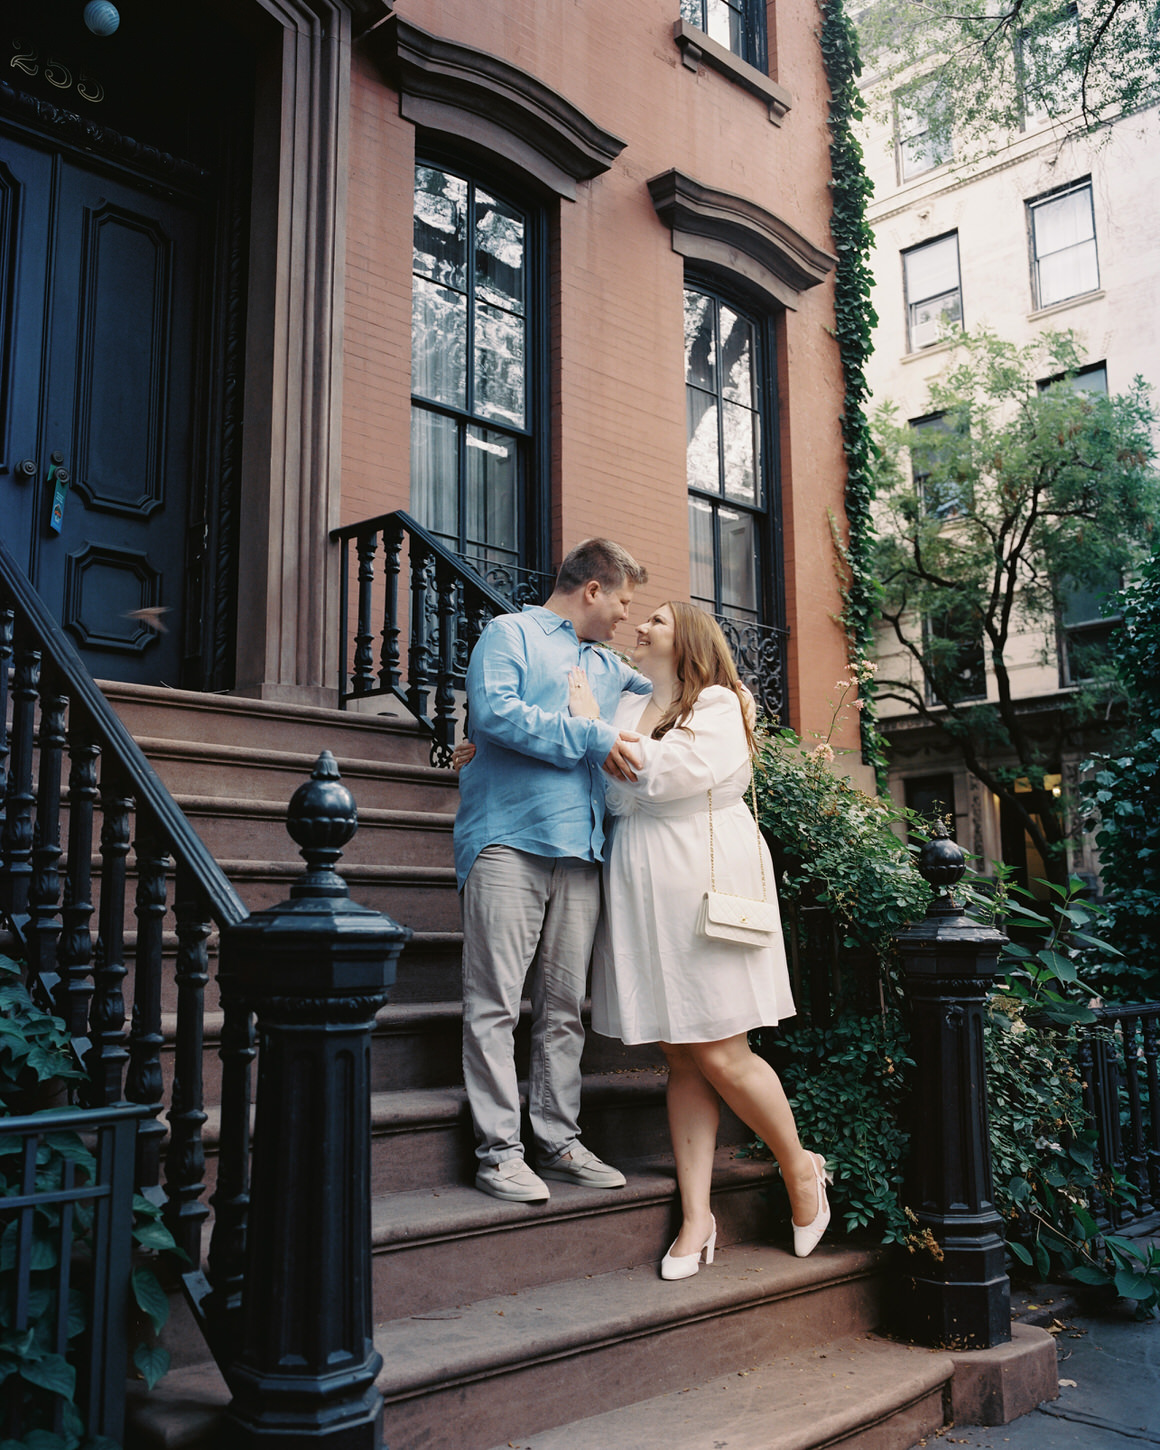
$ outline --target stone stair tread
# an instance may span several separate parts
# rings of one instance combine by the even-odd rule
[[[456,881],[455,868],[449,866],[349,864],[342,862],[338,873],[347,881],[421,883],[453,886]],[[229,859],[222,858],[218,863],[229,877],[241,879],[269,876],[302,876],[303,868],[301,860],[277,859],[273,860]]]
[[[729,1374],[528,1436],[516,1436],[494,1450],[657,1450],[700,1450],[718,1443],[734,1450],[813,1450],[817,1447],[856,1443],[857,1432],[867,1433],[939,1389],[953,1374],[953,1362],[945,1355],[869,1335],[835,1340],[818,1347],[738,1369]],[[902,1432],[891,1444],[912,1444],[921,1430],[899,1427]]]
[[[208,815],[216,819],[230,818],[249,819],[264,818],[278,822],[286,822],[288,804],[285,800],[203,795],[175,794],[174,799],[188,816]],[[454,821],[454,813],[368,807],[358,807],[359,827],[391,825],[442,832],[451,831]]]
[[[532,1205],[506,1202],[492,1198],[469,1185],[446,1185],[433,1189],[419,1189],[381,1196],[372,1201],[372,1234],[376,1250],[462,1236],[480,1236],[553,1218],[560,1219],[603,1212],[616,1212],[633,1203],[672,1200],[676,1177],[670,1154],[619,1164],[628,1179],[625,1187],[616,1191],[551,1182],[549,1202]],[[757,1160],[737,1158],[735,1149],[723,1148],[716,1153],[713,1184],[714,1193],[734,1183],[761,1181],[770,1176],[771,1164]]]
[[[805,1260],[766,1244],[749,1243],[718,1250],[716,1263],[677,1285],[660,1280],[654,1260],[631,1268],[518,1290],[514,1293],[385,1322],[375,1326],[374,1341],[385,1362],[377,1382],[387,1400],[413,1397],[437,1386],[440,1390],[570,1356],[598,1346],[660,1333],[671,1327],[705,1321],[771,1300],[795,1298],[815,1288],[868,1276],[880,1262],[880,1251],[824,1244]]]
[[[466,1109],[466,1093],[462,1085],[421,1089],[388,1090],[371,1094],[372,1124],[376,1127],[407,1124],[419,1121],[439,1121],[456,1117]],[[630,1095],[653,1095],[663,1092],[667,1077],[665,1069],[646,1066],[598,1074],[585,1074],[583,1080],[583,1102],[590,1105],[606,1098]],[[521,1082],[521,1099],[525,1096],[526,1083]]]
[[[224,742],[195,740],[174,736],[140,734],[135,737],[147,756],[161,755],[247,764],[257,759],[266,764],[284,766],[292,770],[312,769],[317,760],[317,753]],[[445,784],[457,780],[456,772],[443,768],[403,761],[379,759],[340,752],[335,753],[340,772],[350,771],[389,778],[429,779]]]

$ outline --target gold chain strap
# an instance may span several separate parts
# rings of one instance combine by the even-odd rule
[[[753,809],[753,817],[757,838],[758,856],[762,886],[762,903],[767,900],[767,887],[764,866],[764,854],[761,849],[761,840],[754,774],[751,767],[751,779],[750,792]],[[709,844],[711,875],[711,891],[716,894],[715,873],[715,863],[712,806],[712,788],[708,789],[709,814]],[[736,893],[722,893],[726,895],[736,895]]]

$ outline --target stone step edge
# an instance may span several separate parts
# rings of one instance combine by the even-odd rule
[[[653,1450],[660,1444],[668,1450],[699,1450],[715,1441],[774,1450],[816,1450],[849,1442],[853,1435],[874,1430],[902,1417],[942,1390],[954,1375],[954,1363],[947,1355],[896,1343],[871,1334],[834,1340],[808,1351],[790,1354],[685,1387],[511,1441],[499,1450],[544,1450]],[[937,1408],[931,1407],[932,1424],[898,1426],[911,1445],[946,1421],[940,1398]],[[843,1360],[845,1373],[840,1379],[834,1365]]]
[[[265,699],[237,694],[197,692],[168,686],[153,686],[118,681],[96,680],[98,686],[107,699],[156,705],[162,708],[188,710],[193,712],[243,715],[270,720],[296,719],[305,722],[370,729],[377,733],[397,733],[428,739],[428,734],[418,722],[401,715],[374,714],[366,711],[344,710],[329,706]]]
[[[388,1404],[448,1390],[685,1326],[879,1275],[885,1259],[882,1251],[823,1245],[805,1260],[766,1245],[745,1243],[718,1251],[718,1261],[678,1286],[658,1279],[655,1264],[542,1285],[446,1310],[434,1311],[376,1325],[374,1342],[385,1363],[376,1381]]]
[[[457,888],[455,867],[445,866],[373,865],[341,862],[337,868],[338,874],[349,883],[374,884],[423,885]],[[278,881],[302,877],[306,871],[301,860],[271,860],[231,859],[218,857],[218,864],[231,880],[261,880]],[[126,878],[135,881],[140,873],[134,856],[126,864]],[[90,856],[94,876],[99,881],[102,863],[99,852]],[[448,936],[462,935],[455,933],[442,933]]]
[[[372,1240],[376,1253],[402,1251],[457,1239],[482,1237],[535,1226],[543,1222],[596,1217],[630,1208],[671,1203],[677,1186],[671,1153],[617,1162],[628,1180],[622,1189],[606,1190],[550,1183],[552,1197],[547,1203],[532,1205],[505,1202],[490,1197],[465,1184],[453,1184],[380,1195],[372,1200]],[[774,1171],[772,1163],[737,1157],[738,1147],[720,1147],[715,1154],[712,1184],[713,1196],[754,1190],[773,1180]]]
[[[200,796],[176,794],[174,799],[183,812],[189,817],[247,821],[264,820],[284,824],[287,817],[287,800],[250,799],[236,796]],[[359,806],[358,811],[358,827],[386,827],[447,833],[453,829],[454,813],[418,811]]]
[[[218,743],[182,740],[178,738],[141,735],[136,737],[138,745],[150,760],[158,759],[243,766],[259,763],[292,773],[300,773],[309,778],[317,760],[317,754]],[[458,774],[453,770],[401,761],[384,761],[337,754],[336,759],[341,776],[388,781],[406,781],[452,787],[458,783]]]
[[[389,1090],[371,1093],[371,1124],[373,1137],[470,1121],[465,1088],[457,1087]],[[642,1067],[601,1074],[584,1074],[581,1100],[589,1106],[617,1099],[650,1099],[663,1100],[667,1075],[664,1070]],[[203,1126],[202,1139],[206,1153],[216,1153],[220,1134],[220,1104],[205,1106],[206,1121]],[[521,1106],[526,1106],[526,1082],[519,1083]]]

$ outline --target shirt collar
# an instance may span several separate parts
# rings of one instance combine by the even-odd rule
[[[532,605],[524,605],[521,612],[531,614],[546,635],[554,632],[564,625],[572,629],[575,636],[575,630],[571,621],[542,606]],[[602,649],[605,642],[585,639],[577,639],[581,648]]]
[[[531,605],[523,605],[522,613],[530,613],[545,634],[551,634],[564,625],[574,629],[570,621],[543,606]]]

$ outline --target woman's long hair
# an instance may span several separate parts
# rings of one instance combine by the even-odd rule
[[[675,727],[683,726],[692,716],[694,704],[704,689],[714,684],[731,689],[738,697],[750,755],[756,754],[756,743],[749,717],[749,703],[752,698],[740,678],[724,633],[716,620],[701,609],[687,602],[669,600],[665,605],[673,614],[675,666],[679,689],[676,697],[652,732],[652,738],[659,739]]]

